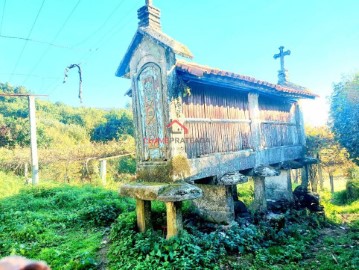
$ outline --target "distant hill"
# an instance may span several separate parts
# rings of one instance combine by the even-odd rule
[[[130,110],[124,109],[104,109],[75,107],[69,106],[59,102],[54,103],[46,101],[37,98],[36,103],[37,131],[39,148],[44,148],[53,147],[57,145],[75,145],[82,143],[93,141],[102,141],[104,142],[115,139],[119,139],[122,135],[133,135],[132,115]],[[30,141],[29,130],[28,107],[28,103],[26,98],[11,97],[0,97],[0,147],[5,147],[9,148],[18,146],[23,147],[28,146]],[[0,83],[0,93],[30,93],[25,87],[13,87],[8,84]]]

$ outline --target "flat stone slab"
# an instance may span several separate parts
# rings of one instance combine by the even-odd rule
[[[232,172],[224,175],[218,180],[217,184],[220,185],[236,185],[236,184],[248,182],[248,177],[238,172]]]
[[[299,162],[293,160],[291,161],[286,161],[281,163],[281,169],[287,170],[290,169],[299,169],[303,167],[303,164]]]
[[[278,176],[280,175],[280,170],[274,168],[270,166],[267,166],[261,165],[255,168],[254,168],[253,172],[255,176],[267,177]]]
[[[191,200],[196,199],[202,197],[202,190],[196,186],[183,182],[166,183],[146,182],[135,182],[122,185],[119,192],[120,195],[134,198],[142,200],[147,200],[151,201],[153,200],[157,200],[165,202],[175,202],[187,200]]]
[[[318,159],[311,157],[305,156],[307,157],[305,157],[299,161],[302,162],[304,164],[310,165],[313,164],[317,164],[319,163]]]

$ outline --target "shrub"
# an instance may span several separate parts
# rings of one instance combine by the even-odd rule
[[[118,163],[118,173],[129,174],[135,174],[136,172],[136,162],[135,158],[131,157],[124,157],[120,159]]]
[[[346,189],[347,201],[350,202],[354,201],[359,199],[359,178],[357,179],[348,180],[347,184],[346,185]]]

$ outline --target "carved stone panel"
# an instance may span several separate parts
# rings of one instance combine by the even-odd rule
[[[164,115],[163,108],[163,99],[162,86],[161,71],[160,67],[153,63],[150,63],[145,65],[138,77],[137,81],[138,93],[138,106],[139,118],[141,126],[142,138],[140,138],[142,142],[142,161],[155,160],[162,160],[166,158],[165,132],[165,128],[163,116]]]

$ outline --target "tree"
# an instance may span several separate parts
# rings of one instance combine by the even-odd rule
[[[320,162],[316,168],[314,164],[313,167],[314,167],[311,171],[311,179],[312,191],[317,191],[318,177],[320,180],[321,168],[322,168],[328,173],[331,187],[331,192],[334,192],[334,174],[337,172],[347,173],[348,169],[353,166],[349,159],[349,155],[346,149],[342,147],[335,139],[334,134],[326,127],[307,128],[306,127],[307,136],[307,153],[318,158]],[[323,185],[321,182],[321,190]]]
[[[91,140],[104,142],[113,140],[114,139],[119,139],[123,135],[129,135],[133,136],[134,132],[132,117],[131,113],[126,110],[122,110],[118,111],[112,111],[108,113],[105,117],[107,122],[101,124],[94,128],[91,136]]]
[[[347,149],[350,155],[350,159],[359,166],[359,73],[352,76],[343,78],[341,82],[334,84],[333,91],[331,98],[330,117],[331,115],[331,126],[336,138],[341,145]]]

